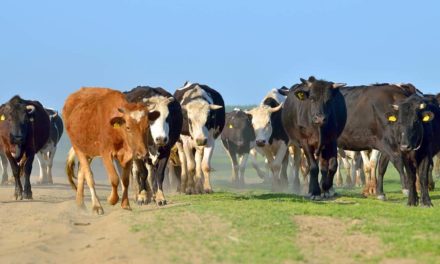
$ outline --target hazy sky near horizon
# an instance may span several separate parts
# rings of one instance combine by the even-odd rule
[[[275,87],[289,86],[310,75],[337,82],[345,82],[352,85],[380,82],[410,82],[426,93],[440,92],[440,1],[370,0],[232,1],[143,1],[139,0],[61,1],[41,1],[1,0],[0,8],[0,103],[8,100],[16,93],[27,99],[39,99],[45,106],[61,109],[66,97],[81,86],[104,86],[126,91],[138,85],[161,86],[172,92],[187,80],[207,84],[221,92],[227,104],[258,104],[268,90]]]

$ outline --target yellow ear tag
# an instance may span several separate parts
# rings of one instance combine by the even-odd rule
[[[6,119],[5,116],[6,115],[2,115],[1,114],[0,121],[4,121]]]
[[[388,121],[392,122],[396,122],[397,121],[397,117],[394,115],[392,115],[388,117]]]
[[[300,100],[304,100],[304,93],[303,92],[299,92],[298,91],[297,96]]]
[[[114,123],[113,126],[115,128],[120,128],[120,124],[118,123]]]
[[[429,122],[430,120],[430,116],[428,115],[424,115],[422,121],[425,122]]]
[[[229,124],[229,128],[233,128],[233,125],[231,124]]]

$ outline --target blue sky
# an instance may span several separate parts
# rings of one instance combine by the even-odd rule
[[[161,86],[172,92],[187,80],[207,84],[221,92],[227,104],[258,104],[270,88],[297,83],[299,78],[311,75],[337,82],[345,82],[351,85],[379,82],[411,82],[424,92],[440,92],[440,1],[434,1],[319,0],[289,1],[167,1],[115,0],[95,1],[39,1],[1,0],[0,5],[0,102],[5,102],[16,93],[27,99],[39,99],[46,107],[62,108],[65,98],[81,86],[103,86],[126,91],[138,85]]]

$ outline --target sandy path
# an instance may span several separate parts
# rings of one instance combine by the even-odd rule
[[[33,185],[34,201],[12,201],[13,186],[0,186],[0,263],[78,263],[86,260],[90,263],[134,263],[145,262],[145,256],[139,253],[143,251],[139,235],[129,231],[131,212],[123,210],[118,206],[108,206],[105,197],[110,192],[108,187],[101,185],[97,191],[105,210],[105,216],[94,216],[89,211],[85,212],[78,210],[74,201],[75,193],[68,185],[61,183],[62,179],[56,178],[57,183],[53,186],[43,186]],[[86,197],[86,205],[90,207],[89,197]]]

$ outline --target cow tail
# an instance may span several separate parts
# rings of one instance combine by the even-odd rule
[[[66,167],[65,168],[68,180],[71,186],[74,190],[77,190],[77,187],[74,181],[75,175],[75,170],[74,172],[75,164],[75,152],[73,148],[72,147],[69,151],[66,163]]]

